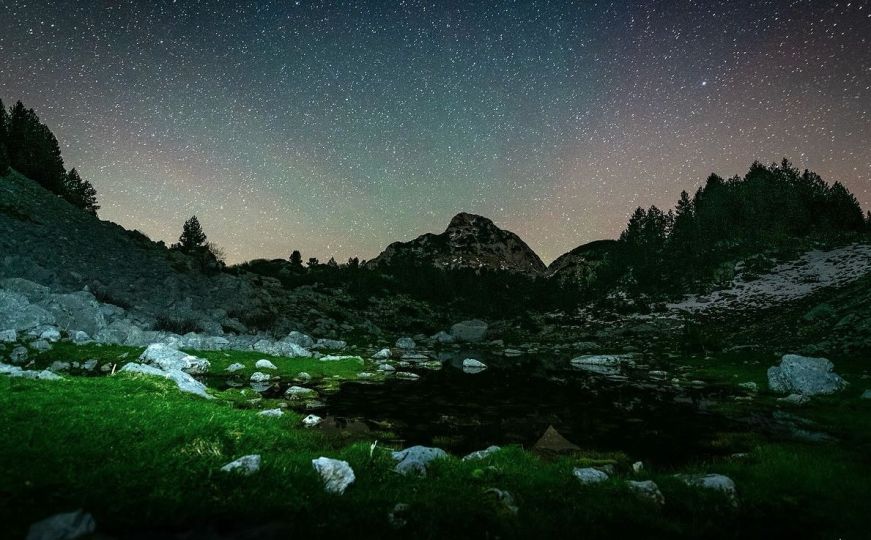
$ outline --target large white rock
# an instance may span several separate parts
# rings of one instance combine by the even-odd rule
[[[595,484],[607,481],[609,477],[605,472],[591,467],[584,468],[574,468],[573,472],[573,476],[577,478],[582,485],[588,485]]]
[[[489,327],[484,321],[478,320],[468,320],[454,324],[451,328],[450,334],[456,341],[469,342],[480,342],[485,336]]]
[[[92,515],[81,510],[57,514],[35,523],[30,527],[25,540],[74,540],[94,533],[96,529],[96,524]]]
[[[355,481],[355,476],[353,471],[349,464],[345,461],[333,459],[325,457],[320,457],[311,461],[313,466],[321,477],[324,483],[325,490],[330,493],[341,494]]]
[[[767,373],[769,386],[772,391],[783,393],[796,393],[809,396],[821,394],[830,394],[843,389],[846,385],[846,381],[833,371],[833,364],[827,359],[788,354],[783,356],[780,365],[769,368]]]
[[[149,365],[130,362],[125,365],[118,371],[160,377],[173,381],[182,392],[194,394],[207,399],[214,398],[207,393],[206,386],[195,379],[189,374],[177,369],[167,370],[163,370]]]
[[[203,374],[208,372],[210,367],[209,361],[185,353],[170,345],[163,343],[154,343],[149,345],[139,358],[144,363],[158,368],[165,371],[178,370],[191,374]]]
[[[427,447],[418,445],[401,450],[392,452],[392,457],[397,463],[393,470],[404,475],[413,474],[417,474],[421,476],[426,476],[428,466],[433,460],[445,458],[449,455],[441,448]]]
[[[244,476],[249,476],[259,471],[261,464],[261,455],[245,455],[221,467],[221,471],[231,473],[240,474]]]

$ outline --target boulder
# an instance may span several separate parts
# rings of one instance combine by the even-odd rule
[[[304,418],[302,422],[304,426],[309,428],[314,427],[323,422],[322,418],[314,414],[310,414]]]
[[[71,335],[71,342],[78,344],[83,344],[92,341],[89,335],[85,332],[80,330],[75,330]]]
[[[7,290],[0,290],[0,328],[6,330],[27,331],[38,326],[54,324],[56,319],[50,312],[39,306],[30,303],[25,295]]]
[[[96,529],[96,524],[92,515],[81,510],[77,510],[72,512],[56,514],[33,524],[29,529],[26,540],[73,540],[93,534]]]
[[[0,343],[12,343],[16,342],[18,338],[17,331],[14,329],[10,329],[6,330],[0,331]]]
[[[571,365],[576,368],[593,373],[604,375],[614,375],[620,373],[621,369],[625,367],[634,367],[634,362],[631,355],[625,354],[615,355],[584,355],[573,358],[570,361]]]
[[[796,393],[808,396],[833,393],[843,389],[847,384],[839,375],[833,372],[833,364],[825,358],[806,357],[792,354],[783,355],[780,365],[769,368],[767,373],[769,386],[772,391],[782,393]]]
[[[227,372],[232,373],[245,369],[244,365],[240,363],[232,363],[224,370]]]
[[[431,337],[435,342],[442,344],[452,344],[455,340],[454,336],[444,331],[440,331]]]
[[[573,472],[573,476],[577,478],[582,485],[591,485],[607,481],[609,477],[605,472],[591,467],[587,467],[585,468],[574,468]]]
[[[488,325],[484,321],[478,320],[468,320],[454,324],[451,328],[450,334],[455,341],[466,342],[479,342],[484,339],[488,329]]]
[[[394,375],[396,379],[412,381],[420,380],[420,376],[412,372],[396,371]]]
[[[285,395],[288,399],[295,400],[301,399],[312,398],[317,397],[317,393],[315,390],[303,387],[297,386],[291,386],[286,390]]]
[[[189,374],[177,369],[163,370],[149,365],[130,362],[126,364],[121,368],[120,372],[124,372],[138,374],[161,377],[172,381],[176,384],[180,391],[197,395],[207,399],[213,399],[207,392],[206,386],[195,379]]]
[[[80,330],[90,335],[96,335],[106,327],[106,322],[99,302],[89,293],[85,291],[81,291],[74,293],[52,295],[40,304],[54,316],[57,326],[69,332]]]
[[[27,348],[23,346],[14,347],[10,353],[10,360],[15,364],[22,364],[26,362],[28,358],[29,354]]]
[[[249,476],[259,471],[261,464],[261,455],[245,455],[221,467],[221,471],[231,473],[239,474],[245,476]]]
[[[349,464],[345,461],[333,459],[325,457],[320,457],[312,461],[312,466],[321,477],[326,491],[330,493],[341,494],[355,481],[355,476],[353,471]]]
[[[408,337],[400,337],[395,343],[395,347],[405,350],[412,350],[416,348],[416,344],[412,338]]]
[[[148,346],[139,358],[144,363],[158,368],[165,371],[180,370],[190,374],[203,374],[208,372],[210,367],[209,361],[204,359],[199,358],[180,351],[173,346],[162,343],[155,343]]]
[[[433,460],[445,458],[449,455],[445,451],[439,448],[420,446],[414,446],[398,451],[392,452],[392,457],[397,463],[393,470],[403,475],[414,474],[422,476],[426,476],[428,466]]]
[[[250,382],[257,383],[269,382],[271,379],[271,375],[260,372],[255,372],[249,377]]]
[[[55,327],[49,327],[42,331],[39,336],[40,339],[53,343],[60,341],[61,337],[60,331]]]
[[[303,333],[296,331],[291,331],[282,341],[293,343],[301,347],[308,349],[312,348],[315,344],[315,340],[311,337]]]
[[[720,491],[734,504],[737,502],[737,495],[735,483],[732,479],[726,476],[718,474],[696,474],[690,475],[683,474],[675,476],[689,486]]]
[[[316,343],[310,348],[317,350],[327,349],[328,350],[341,350],[348,346],[346,342],[341,340],[327,339],[317,339]]]
[[[487,369],[486,364],[475,359],[468,358],[464,360],[462,366],[463,371],[467,373],[477,373]]]
[[[652,501],[660,505],[665,504],[665,499],[658,487],[656,483],[650,480],[643,481],[627,481],[627,485],[631,491],[641,497]]]

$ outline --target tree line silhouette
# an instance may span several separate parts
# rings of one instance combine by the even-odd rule
[[[0,99],[0,177],[8,174],[10,167],[16,170],[22,175],[35,181],[51,192],[62,197],[75,206],[95,215],[99,209],[96,190],[88,180],[82,179],[75,168],[66,171],[57,139],[48,127],[42,123],[32,108],[28,109],[19,101],[7,110]]]

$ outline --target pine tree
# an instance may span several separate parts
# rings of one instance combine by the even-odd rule
[[[302,256],[299,250],[294,250],[291,255],[289,259],[291,266],[296,269],[300,269],[303,268]]]
[[[66,174],[58,142],[48,127],[41,123],[32,108],[27,110],[19,100],[10,112],[7,140],[7,149],[10,165],[25,176],[37,182],[50,191],[57,194],[63,194]]]
[[[183,231],[179,239],[179,246],[182,251],[192,251],[205,246],[207,238],[196,216],[193,216],[185,222],[183,226]]]
[[[310,268],[314,268],[318,266],[319,264],[319,260],[315,257],[310,257],[307,262],[307,267]]]
[[[90,182],[81,178],[74,167],[65,175],[64,192],[64,198],[75,206],[95,215],[100,207],[97,203],[96,191]]]

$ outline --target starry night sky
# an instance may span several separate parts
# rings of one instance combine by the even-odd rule
[[[754,158],[767,163],[786,157],[852,189],[865,209],[871,207],[871,2],[793,1],[475,2],[369,1],[36,1],[0,0],[0,96],[7,105],[21,98],[59,137],[67,167],[75,167],[98,188],[102,217],[168,242],[176,240],[184,219],[196,213],[210,239],[222,246],[231,262],[258,257],[287,257],[295,247],[306,257],[371,258],[390,242],[441,230],[459,210],[480,213],[520,235],[546,262],[586,241],[617,236],[636,205],[672,207],[682,189],[693,190],[713,171],[725,176],[745,173]]]

